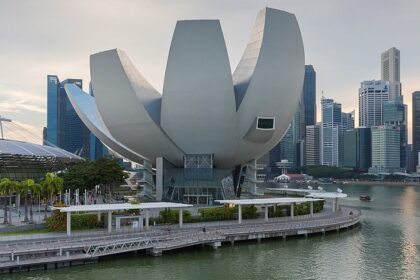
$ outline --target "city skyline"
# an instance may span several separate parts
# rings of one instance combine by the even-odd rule
[[[48,1],[34,3],[1,3],[0,32],[4,41],[0,49],[0,59],[6,67],[0,67],[0,113],[12,119],[38,135],[42,140],[42,127],[46,125],[46,90],[45,79],[49,73],[70,78],[82,78],[85,82],[85,91],[89,80],[87,56],[96,51],[117,47],[124,48],[144,72],[145,76],[159,91],[162,87],[165,66],[169,50],[170,36],[178,19],[197,18],[220,18],[222,29],[226,35],[226,43],[231,66],[236,65],[249,38],[249,30],[254,23],[255,11],[267,6],[288,11],[295,14],[300,24],[305,46],[306,64],[312,64],[317,72],[317,104],[320,109],[320,98],[322,94],[341,103],[345,112],[355,109],[357,118],[357,99],[358,89],[362,80],[381,79],[381,54],[393,46],[401,50],[401,76],[402,90],[408,109],[408,142],[411,142],[411,93],[420,88],[418,65],[420,60],[416,58],[416,45],[420,32],[416,28],[420,23],[416,13],[420,5],[414,1],[407,1],[392,5],[384,5],[384,1],[371,1],[367,3],[360,1],[317,1],[317,13],[312,12],[315,4],[304,1],[239,1],[219,1],[201,1],[197,4],[192,1],[147,1],[118,3],[111,1],[98,5],[94,2],[75,1],[71,3]],[[114,13],[114,9],[123,9],[127,11],[124,17]],[[386,28],[387,36],[380,32],[367,32]],[[380,13],[370,13],[380,5]],[[361,40],[368,40],[368,44],[360,44]],[[394,21],[382,21],[392,17]],[[237,24],[244,26],[238,31]],[[318,120],[320,120],[320,110],[318,109]],[[158,9],[162,13],[152,13]]]

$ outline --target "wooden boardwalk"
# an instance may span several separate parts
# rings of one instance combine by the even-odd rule
[[[146,250],[149,255],[158,256],[166,251],[199,245],[209,245],[216,248],[226,241],[232,243],[244,240],[260,240],[266,238],[284,238],[288,236],[305,235],[335,231],[353,226],[360,222],[361,213],[358,209],[342,207],[340,211],[334,213],[327,211],[311,217],[307,216],[294,219],[287,218],[273,218],[266,221],[262,219],[254,220],[247,220],[240,224],[230,221],[189,224],[186,228],[178,228],[171,226],[152,227],[147,231],[124,233],[116,233],[110,234],[98,233],[88,236],[71,237],[71,238],[62,237],[38,240],[23,240],[14,242],[0,243],[0,273],[5,273],[43,269],[57,268],[96,262],[99,257],[129,252]]]

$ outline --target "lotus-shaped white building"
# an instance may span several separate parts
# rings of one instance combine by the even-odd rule
[[[301,96],[304,74],[304,49],[299,27],[295,15],[266,7],[259,12],[250,40],[236,69],[232,74],[223,34],[218,20],[189,20],[177,22],[169,53],[162,95],[157,91],[139,72],[122,50],[115,49],[91,55],[90,61],[91,81],[94,97],[90,96],[74,85],[66,84],[66,91],[79,116],[91,131],[112,150],[135,162],[146,162],[145,166],[153,165],[157,167],[156,179],[148,184],[155,186],[157,199],[175,200],[201,203],[230,196],[247,183],[254,187],[256,179],[255,161],[278,143],[288,127]],[[250,192],[254,192],[256,188],[250,188]]]

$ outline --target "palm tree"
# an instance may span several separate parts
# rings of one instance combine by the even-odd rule
[[[52,201],[53,195],[54,195],[62,191],[63,181],[62,177],[58,177],[52,173],[46,173],[45,179],[41,182],[42,189],[42,193],[45,199],[45,214],[44,219],[48,218],[47,217],[48,204],[48,200]]]
[[[3,196],[6,197],[9,187],[10,183],[11,185],[11,180],[7,178],[3,178],[0,182],[0,190]],[[8,224],[8,220],[7,209],[8,211],[7,204],[7,200],[5,197],[4,202],[4,219],[3,224]]]
[[[30,222],[30,223],[34,223],[33,215],[33,211],[34,197],[35,197],[41,194],[41,185],[37,183],[35,183],[30,186]]]
[[[12,196],[15,191],[19,188],[20,184],[20,182],[18,181],[11,181],[11,185],[8,191],[9,197],[9,223],[12,224]]]
[[[29,193],[31,190],[31,188],[35,183],[33,179],[26,179],[21,182],[20,186],[17,191],[17,192],[20,196],[24,196],[25,212],[24,210],[25,214],[24,222],[28,222],[29,221],[28,216],[28,197]]]

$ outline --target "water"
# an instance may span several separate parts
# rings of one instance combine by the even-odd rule
[[[105,259],[94,265],[10,275],[0,275],[0,280],[117,280],[146,279],[150,280],[165,279],[228,279],[232,280],[261,279],[420,279],[420,186],[373,186],[345,185],[340,188],[351,196],[343,204],[361,207],[363,215],[361,227],[343,232],[305,238],[291,238],[285,241],[281,240],[264,241],[259,244],[255,242],[237,243],[233,246],[225,245],[217,250],[209,248],[195,248],[169,253],[164,253],[162,257],[136,256],[122,256]],[[368,194],[374,199],[370,202],[361,202],[358,197],[362,194]],[[328,186],[327,190],[335,190],[337,186]]]

